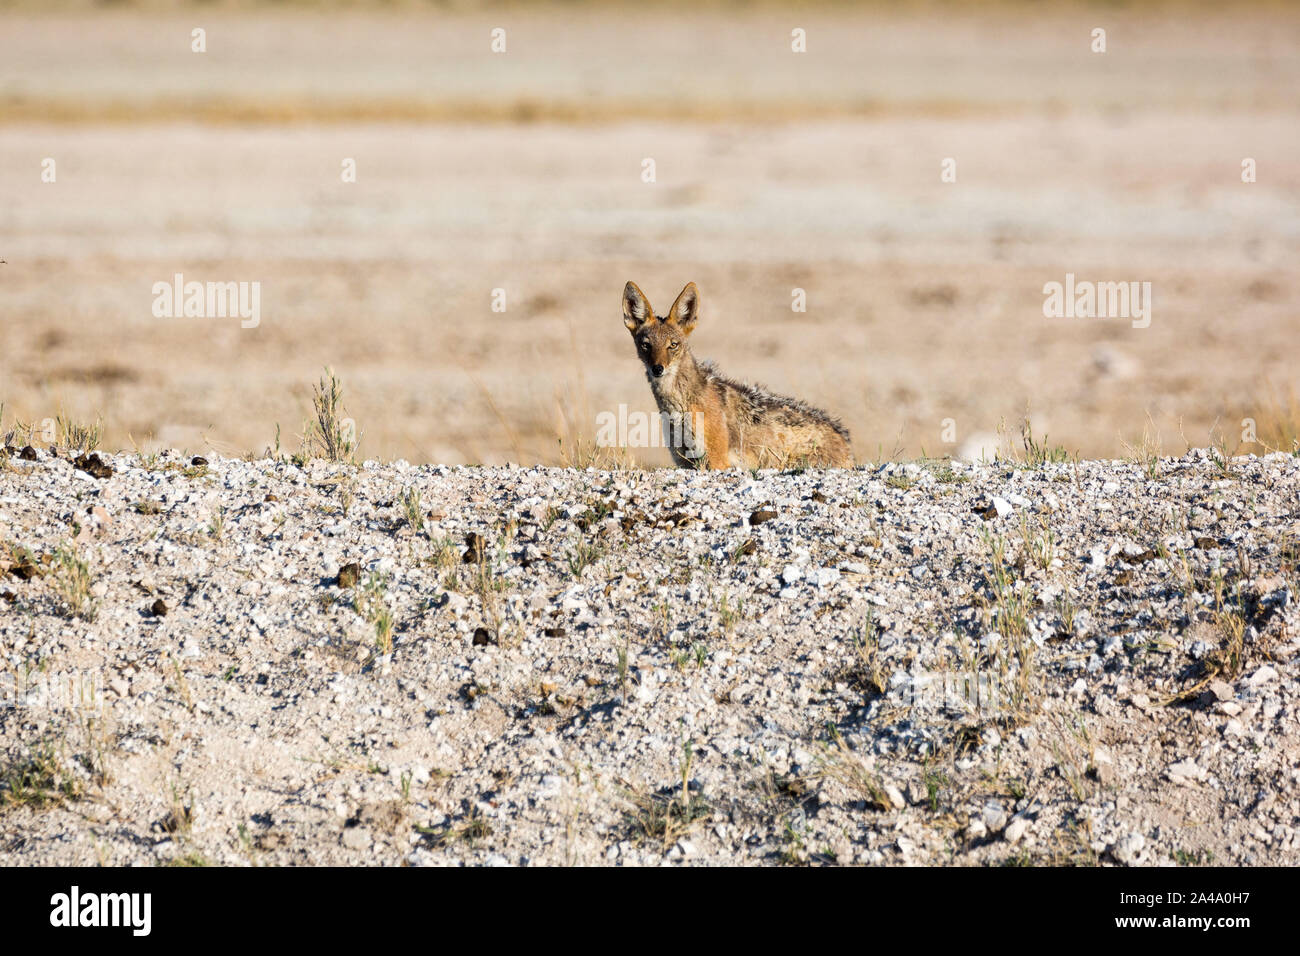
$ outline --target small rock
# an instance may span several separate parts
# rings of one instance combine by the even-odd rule
[[[1169,766],[1166,771],[1167,776],[1174,782],[1186,785],[1202,780],[1207,776],[1207,771],[1197,765],[1190,757]]]
[[[79,456],[73,463],[76,468],[98,479],[104,479],[110,477],[114,472],[97,453]]]
[[[1145,838],[1139,833],[1131,833],[1125,835],[1118,840],[1112,849],[1112,855],[1119,862],[1125,865],[1133,865],[1140,861],[1145,844]]]
[[[343,846],[355,850],[367,850],[373,841],[369,829],[360,826],[344,828],[341,839]]]
[[[359,562],[351,562],[339,568],[336,577],[337,586],[341,588],[354,588],[358,582],[361,570]]]
[[[1014,845],[1022,839],[1029,826],[1029,822],[1027,818],[1021,817],[1016,817],[1008,824],[1003,832],[1003,836],[1006,841]]]
[[[460,617],[468,610],[469,602],[465,596],[455,592],[448,591],[443,593],[440,599],[436,602],[436,606],[448,609],[455,617]]]
[[[1245,683],[1251,687],[1258,687],[1277,678],[1277,670],[1267,663],[1259,668],[1251,675],[1245,679]]]
[[[822,588],[832,585],[840,580],[841,576],[839,570],[832,568],[821,568],[813,572],[809,577],[817,587]]]

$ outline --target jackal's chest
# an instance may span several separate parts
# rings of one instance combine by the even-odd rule
[[[660,419],[665,447],[672,453],[675,463],[681,466],[692,466],[706,454],[704,417],[702,413],[689,407],[677,408],[660,408]]]
[[[704,431],[704,419],[701,412],[668,391],[652,388],[658,407],[664,445],[671,453],[678,466],[691,466],[705,454]]]

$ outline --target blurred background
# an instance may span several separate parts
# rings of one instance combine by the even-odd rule
[[[1300,9],[1285,3],[600,3],[40,3],[0,3],[0,391],[6,425],[57,416],[104,420],[104,446],[249,452],[296,447],[322,367],[333,367],[362,435],[360,456],[444,463],[587,463],[600,411],[654,411],[649,390],[620,316],[620,290],[633,278],[662,312],[688,280],[700,286],[703,310],[693,349],[731,374],[828,407],[852,429],[857,459],[971,453],[1031,416],[1036,437],[1089,457],[1122,457],[1145,440],[1174,455],[1218,440],[1237,453],[1292,446],[1298,424],[1300,317]],[[1152,282],[1152,321],[1044,318],[1043,286],[1069,273],[1083,280]],[[232,318],[155,318],[153,286],[179,273],[188,281],[260,282],[260,325],[247,330]],[[633,462],[666,465],[666,452],[633,449]],[[1257,182],[1242,182],[1243,160],[1254,159]],[[944,160],[955,159],[956,182],[941,181]],[[1095,28],[1105,29],[1105,53],[1093,52]],[[1261,442],[1242,441],[1248,418]]]

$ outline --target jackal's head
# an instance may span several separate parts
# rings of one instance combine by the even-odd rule
[[[671,379],[683,354],[687,352],[687,339],[695,327],[698,316],[698,291],[693,283],[688,283],[679,295],[666,316],[656,316],[648,300],[636,284],[629,281],[624,289],[622,304],[625,325],[631,333],[639,355],[651,380],[665,377]]]

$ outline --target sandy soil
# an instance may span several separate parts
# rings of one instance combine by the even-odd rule
[[[0,393],[8,420],[103,414],[108,445],[261,452],[281,429],[289,449],[309,407],[307,387],[328,364],[342,376],[367,456],[441,462],[563,461],[557,439],[592,438],[598,411],[652,408],[648,391],[618,316],[617,296],[630,277],[663,309],[688,279],[701,286],[704,314],[694,347],[729,372],[828,406],[852,428],[858,457],[951,453],[1031,409],[1038,434],[1086,455],[1118,455],[1149,426],[1173,454],[1219,433],[1235,448],[1246,416],[1276,445],[1295,435],[1294,389],[1300,196],[1298,15],[1284,10],[1145,14],[1104,10],[932,15],[924,6],[904,13],[828,11],[662,14],[583,9],[580,13],[205,14],[208,53],[188,52],[193,15],[126,13],[40,17],[6,14],[0,26]],[[191,280],[261,282],[261,325],[244,330],[232,319],[155,319],[152,286],[180,272]],[[1042,286],[1069,273],[1084,279],[1153,283],[1153,321],[1044,319]],[[488,53],[488,30],[507,27],[508,54]],[[808,29],[809,53],[789,53],[791,26]],[[1088,52],[1089,30],[1108,27],[1108,53]],[[957,159],[957,183],[940,183],[942,158]],[[1241,183],[1241,158],[1257,160],[1258,182]],[[340,181],[342,158],[357,159],[357,183]],[[42,158],[57,160],[57,182],[40,182]],[[793,288],[807,290],[808,312],[790,311]],[[657,182],[640,181],[644,158],[656,159]],[[505,289],[507,312],[491,311],[493,289]],[[633,456],[664,465],[661,450]]]

